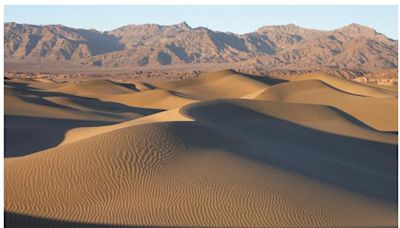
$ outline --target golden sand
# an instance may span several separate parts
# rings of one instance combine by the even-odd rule
[[[321,73],[295,76],[286,81],[266,80],[228,70],[203,74],[198,78],[181,81],[150,83],[120,84],[105,80],[62,85],[52,82],[23,82],[28,88],[6,82],[5,115],[18,117],[19,123],[8,127],[16,132],[33,117],[59,119],[112,121],[108,124],[89,126],[85,125],[63,129],[63,135],[56,145],[48,145],[47,149],[22,156],[5,158],[5,212],[53,220],[93,224],[213,227],[304,227],[397,226],[397,133],[397,102],[395,89],[350,82]],[[12,137],[8,141],[17,140],[23,144],[23,139]],[[41,131],[45,134],[52,131]]]

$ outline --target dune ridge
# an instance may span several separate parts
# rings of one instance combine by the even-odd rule
[[[394,95],[385,89],[373,86],[367,84],[363,84],[353,81],[347,80],[343,78],[338,78],[323,72],[316,72],[312,73],[305,74],[292,76],[286,79],[292,81],[305,80],[310,79],[314,79],[322,81],[334,87],[339,90],[357,95],[372,97],[384,98],[389,97],[393,97]]]
[[[81,126],[65,129],[57,144],[37,152],[5,159],[5,212],[34,218],[78,224],[189,227],[332,227],[395,226],[397,222],[397,126],[397,118],[392,117],[397,111],[397,97],[387,89],[347,83],[328,75],[279,79],[247,75],[229,70],[201,74],[199,78],[180,81],[126,84],[122,85],[110,81],[54,86],[59,96],[42,96],[41,99],[63,107],[64,115],[76,110],[93,115],[123,111],[118,121],[101,125]],[[87,103],[77,102],[87,96],[104,109],[96,112]],[[35,92],[23,86],[25,96]],[[69,98],[78,89],[81,98]],[[137,110],[142,110],[141,116],[128,116]],[[20,116],[19,123],[26,123],[28,116]],[[56,91],[42,87],[41,92]],[[146,114],[143,110],[158,110]],[[16,99],[11,101],[18,104],[23,102]],[[376,113],[366,110],[379,109]],[[13,83],[8,89],[13,92]],[[22,217],[11,216],[10,220]],[[384,114],[387,118],[377,119]]]
[[[222,98],[238,98],[254,92],[254,90],[258,90],[268,88],[269,84],[255,80],[255,77],[251,78],[245,75],[232,70],[222,70],[215,72],[202,74],[197,78],[189,80],[155,83],[153,85],[159,88],[167,89],[171,91],[174,91],[189,95],[198,100],[204,100]]]
[[[256,99],[269,100],[284,102],[317,104],[328,105],[339,109],[351,115],[371,127],[383,131],[397,131],[397,97],[390,97],[380,98],[374,97],[375,93],[364,95],[373,95],[371,96],[362,96],[350,94],[336,89],[325,83],[319,80],[312,79],[308,80],[293,81],[277,85],[267,90],[256,97]]]

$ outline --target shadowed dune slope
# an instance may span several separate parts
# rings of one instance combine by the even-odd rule
[[[22,228],[26,227],[37,228],[144,228],[148,227],[154,228],[158,226],[145,226],[123,225],[98,224],[90,223],[82,223],[66,221],[49,219],[37,217],[22,215],[11,213],[4,213],[4,227]],[[169,226],[172,228],[178,228],[175,226]],[[166,227],[165,225],[161,227]]]
[[[140,91],[144,91],[152,89],[152,86],[150,84],[141,82],[134,82],[133,85],[134,85],[136,90]]]
[[[64,84],[62,83],[58,83],[54,81],[47,79],[31,79],[33,80],[25,79],[18,79],[6,80],[5,78],[4,83],[5,88],[10,87],[8,86],[15,87],[20,87],[18,88],[24,87],[28,87],[34,89],[48,90],[53,89],[64,86]]]
[[[158,112],[158,109],[152,109],[132,107],[118,103],[102,101],[97,99],[65,94],[46,89],[40,86],[43,89],[35,88],[38,83],[6,81],[4,92],[5,124],[5,156],[19,156],[56,146],[63,141],[65,133],[72,128],[105,125],[121,122]]]
[[[130,127],[143,124],[154,123],[166,122],[181,121],[194,121],[189,116],[184,115],[180,112],[180,108],[176,108],[170,110],[151,115],[117,124],[105,126],[95,127],[89,127],[75,128],[67,132],[63,141],[61,145],[70,143],[101,134],[112,131],[117,130],[121,128]]]
[[[57,83],[34,83],[6,81],[4,90],[5,112],[6,115],[11,115],[37,117],[55,118],[76,119],[101,120],[106,121],[120,121],[153,113],[157,110],[148,110],[141,108],[137,108],[113,102],[102,101],[98,99],[85,96],[78,96],[79,92],[68,94],[54,91],[55,89],[44,88],[38,84],[59,84]],[[91,90],[99,94],[103,93],[100,86],[94,86],[98,90]],[[52,87],[61,87],[59,85]],[[103,84],[103,81],[98,84]]]
[[[107,80],[95,80],[91,81],[87,81],[79,83],[71,83],[62,87],[55,89],[55,91],[67,94],[75,94],[98,99],[102,101],[116,103],[133,107],[160,109],[164,110],[174,108],[196,101],[192,99],[184,97],[176,93],[167,90],[154,88],[150,84],[140,83],[129,84],[127,83],[118,83]]]
[[[258,113],[304,126],[310,128],[330,133],[378,142],[396,144],[397,140],[396,134],[390,133],[383,133],[373,129],[351,116],[337,109],[327,106],[322,105],[281,103],[277,102],[245,100],[215,100],[216,104],[234,103],[238,107],[252,110]],[[190,121],[201,120],[201,116],[199,117],[192,116],[186,112],[193,106],[201,105],[205,102],[200,102],[199,104],[187,105],[181,108],[177,108],[144,117],[121,123],[107,126],[97,127],[93,127],[75,128],[66,133],[65,139],[62,144],[68,143],[118,129],[121,128],[134,126],[142,124],[162,122],[183,121]],[[256,105],[258,104],[269,104],[267,105]],[[263,109],[262,107],[269,107]]]
[[[41,118],[36,117],[20,116],[7,115],[4,117],[5,125],[4,129],[5,135],[4,157],[10,157],[21,156],[57,146],[64,140],[65,133],[72,129],[81,127],[98,126],[114,124],[115,122],[88,120],[45,118],[41,117]]]
[[[293,81],[279,84],[269,88],[254,98],[256,99],[277,101],[280,102],[303,103],[314,104],[321,104],[335,107],[351,115],[371,127],[383,131],[391,131],[396,132],[398,123],[397,117],[398,97],[380,97],[355,95],[338,89],[330,84],[328,84],[321,80],[311,79],[305,80]]]
[[[81,83],[65,86],[55,90],[66,93],[74,93],[78,90],[87,92],[79,92],[80,94],[97,98],[103,101],[118,103],[134,107],[161,109],[165,110],[180,107],[184,105],[202,100],[221,98],[239,98],[245,96],[253,97],[267,88],[271,84],[277,84],[279,80],[246,75],[238,73],[232,70],[217,71],[219,72],[205,73],[201,74],[198,78],[177,81],[154,83],[133,83],[134,91],[122,91],[113,89],[111,93],[103,92],[102,86],[108,87],[104,83],[114,83],[116,82],[104,81],[91,86],[88,82],[84,84]]]
[[[121,124],[66,144],[30,155],[5,160],[5,208],[7,212],[50,219],[86,223],[102,224],[170,226],[281,227],[395,226],[397,222],[397,145],[392,141],[396,135],[375,131],[337,109],[318,105],[292,104],[241,99],[243,100],[221,100],[194,103],[185,106],[178,112],[169,113],[173,122],[159,122],[170,117],[159,112],[159,117],[138,124]],[[195,121],[176,122],[191,119]]]
[[[138,109],[116,103],[104,102],[94,99],[44,91],[31,91],[26,89],[22,90],[18,90],[11,88],[5,88],[4,96],[5,114],[8,115],[23,116],[43,118],[68,119],[91,120],[111,121],[115,122],[124,120],[127,118],[133,118],[141,116],[148,112],[144,110]]]

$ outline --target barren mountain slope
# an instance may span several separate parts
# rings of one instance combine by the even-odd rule
[[[357,24],[353,24],[331,31],[324,31],[302,28],[292,24],[279,26],[265,26],[251,33],[240,35],[215,31],[202,27],[192,28],[185,23],[169,26],[161,26],[156,24],[130,25],[106,32],[71,28],[60,25],[51,25],[41,26],[11,23],[5,23],[5,55],[6,61],[66,61],[86,65],[116,67],[151,66],[196,64],[212,63],[217,64],[229,64],[244,63],[254,67],[300,69],[312,69],[329,68],[370,71],[397,67],[397,41],[390,39],[370,28]]]

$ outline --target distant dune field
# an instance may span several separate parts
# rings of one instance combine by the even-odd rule
[[[121,226],[216,227],[397,227],[397,125],[397,87],[368,85],[335,77],[324,73],[316,73],[280,78],[265,77],[242,74],[232,70],[202,73],[199,77],[180,81],[124,83],[106,80],[60,83],[49,80],[5,80],[5,223],[7,227],[117,227]]]

